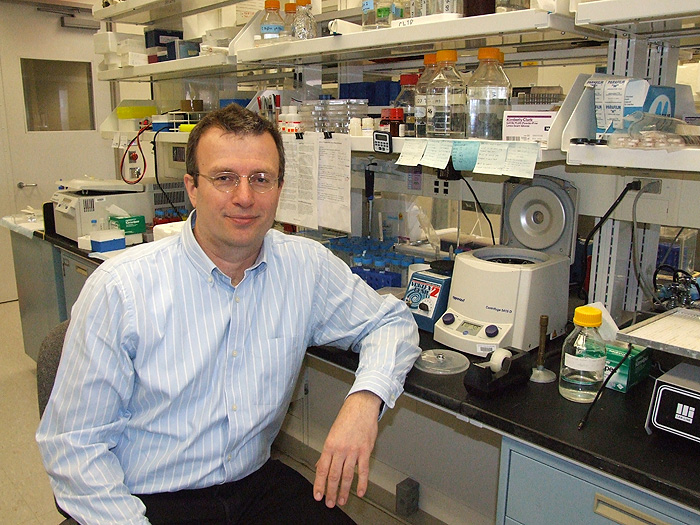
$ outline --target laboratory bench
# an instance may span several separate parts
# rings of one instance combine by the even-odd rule
[[[487,397],[468,393],[463,384],[465,372],[451,375],[430,374],[414,367],[406,379],[405,394],[441,408],[474,425],[492,430],[503,437],[499,482],[498,523],[521,523],[506,516],[507,485],[509,454],[523,446],[534,456],[540,455],[552,459],[556,466],[541,479],[537,479],[534,469],[528,468],[526,475],[529,487],[546,486],[553,473],[582,470],[576,480],[585,478],[589,473],[603,483],[622,481],[615,494],[624,493],[630,483],[637,500],[650,496],[653,501],[646,508],[657,509],[671,502],[670,511],[661,514],[659,523],[700,523],[700,444],[657,433],[650,435],[645,430],[646,416],[654,384],[652,376],[647,378],[624,393],[607,389],[593,408],[585,426],[578,431],[578,424],[590,406],[569,401],[559,394],[557,381],[546,384],[527,382]],[[354,373],[358,362],[358,354],[325,347],[308,349],[309,355]],[[546,368],[558,372],[562,338],[549,341]],[[420,330],[420,345],[422,349],[446,348],[433,340],[432,334]],[[542,516],[540,523],[557,523],[553,516]],[[674,511],[680,509],[681,519],[672,520]],[[572,488],[571,498],[577,498],[581,490]],[[599,523],[589,516],[582,523]],[[654,521],[635,521],[630,523],[658,523]],[[587,486],[596,480],[586,479]],[[527,519],[522,523],[537,523]]]
[[[407,377],[404,390],[407,396],[457,418],[454,424],[463,424],[498,436],[500,440],[500,467],[497,460],[488,468],[501,470],[492,474],[498,478],[497,523],[534,523],[530,517],[521,521],[510,518],[508,498],[518,496],[527,487],[545,486],[563,473],[568,477],[574,472],[576,481],[585,480],[585,486],[603,486],[607,483],[620,484],[612,493],[618,497],[631,489],[633,494],[622,500],[630,504],[624,512],[634,512],[634,505],[645,498],[651,498],[651,502],[642,507],[646,513],[670,505],[668,511],[655,517],[662,523],[700,523],[700,444],[656,433],[649,436],[645,430],[645,420],[654,382],[651,376],[624,393],[607,390],[595,406],[584,428],[578,431],[578,424],[590,405],[569,402],[559,394],[557,381],[547,384],[525,383],[487,397],[468,393],[463,384],[465,372],[451,375],[435,375],[414,368]],[[52,318],[27,328],[41,339],[38,326],[49,328],[65,318],[84,280],[102,261],[88,258],[88,252],[78,249],[77,243],[54,234],[35,231],[31,239],[12,231],[12,240],[21,244],[15,252],[19,283],[22,269],[57,280],[47,297],[46,290],[34,290],[32,311],[43,308]],[[308,348],[308,361],[316,360],[351,376],[358,364],[358,354],[325,347]],[[546,368],[559,372],[559,351],[564,338],[549,341]],[[511,457],[528,460],[525,482],[517,486],[517,471],[510,472]],[[444,348],[432,339],[433,334],[420,330],[420,346],[424,349]],[[43,259],[29,256],[29,249],[48,250]],[[79,279],[71,279],[71,261],[76,266]],[[553,492],[566,485],[562,479],[554,483]],[[558,518],[542,517],[541,523],[555,523]],[[581,523],[599,523],[588,516]],[[680,519],[673,519],[674,512],[680,512]],[[559,507],[554,502],[549,506],[544,502],[546,508]],[[537,478],[538,469],[542,470],[542,479]],[[570,490],[580,492],[580,487],[575,486]],[[507,491],[513,478],[513,490]],[[490,513],[486,504],[484,514]],[[336,406],[328,413],[335,414]]]

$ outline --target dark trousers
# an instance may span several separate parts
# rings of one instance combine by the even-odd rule
[[[175,525],[235,525],[266,525],[289,524],[350,525],[355,523],[337,507],[330,509],[322,502],[314,501],[312,484],[300,474],[278,460],[268,460],[259,470],[240,480],[208,488],[138,496],[146,506],[146,515],[152,524]]]

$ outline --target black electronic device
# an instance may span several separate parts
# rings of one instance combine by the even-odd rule
[[[688,363],[680,363],[666,373],[656,379],[654,390],[647,416],[646,429],[649,434],[656,430],[679,436],[700,443],[700,366],[693,365]]]
[[[464,386],[469,393],[484,397],[497,394],[507,389],[527,382],[532,372],[533,363],[531,355],[527,352],[520,351],[515,349],[497,349],[487,358],[482,361],[474,361],[473,357],[471,365],[467,370],[463,380]]]
[[[388,154],[393,152],[392,140],[392,136],[389,132],[381,131],[373,131],[373,150],[378,153],[383,153]]]

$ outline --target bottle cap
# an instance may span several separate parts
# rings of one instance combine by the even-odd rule
[[[381,111],[381,119],[388,119],[390,118],[390,114],[391,108],[382,108]]]
[[[265,1],[264,5],[265,9],[275,9],[279,10],[280,4],[279,0],[265,0]]]
[[[602,312],[597,308],[590,306],[580,306],[575,309],[573,320],[573,322],[577,325],[585,327],[597,327],[602,325]]]
[[[424,55],[424,62],[423,60],[424,65],[432,65],[436,64],[436,54],[433,53]]]
[[[311,0],[297,0],[297,5],[305,6],[311,4]]]
[[[390,108],[389,117],[390,120],[398,120],[403,121],[404,117],[404,109],[402,108]]]
[[[441,62],[457,62],[457,50],[439,50],[436,54],[436,62],[440,63]]]
[[[400,84],[401,86],[408,85],[414,85],[418,82],[419,75],[415,74],[403,74],[401,75],[400,76]]]
[[[289,2],[285,4],[284,9],[285,13],[292,13],[296,12],[297,6],[298,5],[294,2]]]
[[[485,47],[481,47],[483,48],[479,48],[477,56],[479,60],[488,59],[499,60],[500,54],[500,50],[497,48]]]

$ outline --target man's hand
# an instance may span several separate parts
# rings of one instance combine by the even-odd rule
[[[357,496],[362,497],[366,492],[369,474],[369,458],[374,446],[378,431],[378,417],[382,399],[368,391],[359,391],[347,397],[326,439],[321,456],[316,465],[316,473],[314,485],[314,498],[320,502],[325,494],[327,507],[332,508],[337,503],[342,506],[347,502],[356,466],[358,470]]]

